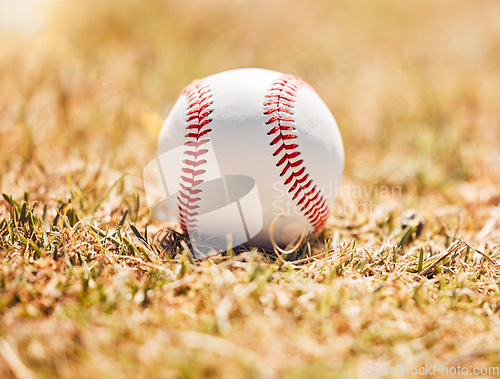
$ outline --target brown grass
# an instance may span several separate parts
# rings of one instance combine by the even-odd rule
[[[0,377],[367,377],[367,365],[380,366],[440,364],[450,367],[500,367],[500,343],[500,210],[500,122],[500,42],[499,5],[495,2],[452,1],[407,3],[392,1],[235,2],[230,1],[115,1],[56,3],[46,9],[47,20],[42,29],[28,36],[12,31],[0,30],[0,191],[7,194],[0,202]],[[285,262],[268,253],[242,248],[232,255],[193,262],[188,241],[162,224],[150,221],[140,177],[144,165],[154,157],[157,132],[182,87],[193,79],[233,67],[264,67],[299,75],[313,86],[332,109],[342,131],[346,152],[345,186],[328,227]],[[356,193],[353,188],[376,189],[380,192]],[[417,217],[401,219],[412,208]]]

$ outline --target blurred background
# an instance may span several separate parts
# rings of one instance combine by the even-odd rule
[[[0,198],[0,378],[73,377],[261,378],[268,367],[275,370],[278,378],[355,377],[372,361],[381,366],[394,365],[499,366],[499,272],[500,211],[500,2],[493,0],[474,1],[328,0],[292,1],[279,0],[0,0],[0,192],[14,196]],[[302,253],[329,253],[299,266],[282,265],[262,252],[191,263],[185,241],[151,221],[144,200],[142,169],[155,157],[157,137],[162,124],[183,87],[191,81],[223,70],[255,66],[298,75],[315,88],[335,115],[344,139],[346,158],[344,186],[372,193],[341,193],[337,215]],[[386,214],[350,212],[342,204],[365,205],[386,205]],[[471,247],[457,249],[456,234],[483,252],[474,258]],[[402,216],[412,207],[417,217],[405,223]],[[382,196],[375,188],[395,189],[391,196]]]
[[[457,194],[491,188],[499,179],[500,153],[497,145],[500,140],[500,43],[499,2],[493,1],[473,2],[462,0],[403,2],[393,0],[311,1],[216,0],[162,1],[158,0],[100,1],[0,0],[0,190],[13,193],[28,191],[36,198],[46,192],[63,195],[59,177],[76,165],[97,164],[139,177],[145,164],[154,158],[156,139],[162,123],[183,87],[195,78],[238,67],[261,67],[298,75],[314,87],[335,115],[344,138],[346,157],[345,181],[349,184],[398,186],[402,188],[404,206],[420,205],[423,197],[433,193],[432,201],[441,204],[458,202]]]

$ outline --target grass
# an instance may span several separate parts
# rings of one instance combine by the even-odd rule
[[[47,22],[36,34],[26,35],[0,31],[0,192],[5,193],[0,202],[0,377],[224,377],[367,377],[369,367],[441,365],[449,367],[500,367],[500,236],[499,219],[500,185],[498,108],[500,104],[500,30],[496,17],[499,6],[493,1],[478,5],[465,1],[404,3],[392,1],[311,2],[307,3],[173,2],[131,0],[125,4],[114,1],[73,4],[56,3],[46,9]],[[154,157],[156,138],[162,122],[183,86],[195,78],[227,69],[248,66],[266,67],[298,75],[313,85],[335,114],[343,135],[346,152],[346,169],[342,192],[327,226],[292,256],[282,260],[271,253],[244,248],[200,262],[193,261],[189,241],[172,226],[150,221],[141,178],[142,167]]]

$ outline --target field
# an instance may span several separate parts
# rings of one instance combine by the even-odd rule
[[[209,1],[102,1],[41,3],[45,22],[37,30],[0,29],[0,192],[4,194],[0,201],[0,378],[147,378],[321,378],[432,376],[424,367],[434,367],[437,378],[480,369],[484,377],[500,377],[500,43],[499,2],[454,0],[409,2],[395,1]],[[199,262],[193,259],[188,241],[171,226],[150,220],[142,180],[142,169],[154,158],[159,129],[182,88],[193,79],[236,67],[263,67],[297,75],[312,85],[334,113],[345,141],[346,167],[340,195],[326,228],[285,260],[269,252],[243,248]]]

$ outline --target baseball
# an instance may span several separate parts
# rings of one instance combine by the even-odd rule
[[[279,247],[285,247],[303,234],[319,232],[330,215],[344,169],[344,152],[341,134],[332,113],[312,87],[298,77],[265,69],[246,68],[221,72],[193,82],[184,88],[160,131],[157,154],[158,167],[163,183],[169,218],[180,223],[182,230],[189,235],[198,257],[205,256],[242,244],[269,249],[273,247],[272,239]]]

